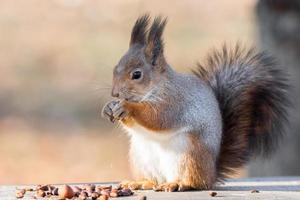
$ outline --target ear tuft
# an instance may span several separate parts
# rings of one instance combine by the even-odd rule
[[[164,61],[163,56],[163,49],[164,45],[162,37],[163,32],[165,27],[167,23],[167,18],[163,18],[160,16],[155,18],[150,28],[148,36],[147,45],[145,51],[146,54],[150,60],[150,62],[152,65],[156,65],[157,61],[157,60],[160,56]]]
[[[131,35],[130,46],[134,44],[137,44],[144,45],[146,42],[147,31],[150,18],[149,14],[145,14],[141,16],[140,16],[135,23],[135,24],[132,30]]]

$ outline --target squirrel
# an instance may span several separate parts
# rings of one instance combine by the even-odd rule
[[[114,68],[113,75],[113,82],[111,94],[114,99],[106,104],[102,111],[103,116],[114,122],[119,122],[126,131],[130,137],[130,148],[129,155],[132,171],[138,181],[124,183],[136,189],[153,189],[165,191],[179,191],[212,189],[216,182],[221,182],[247,163],[254,156],[268,156],[276,149],[283,135],[288,113],[289,102],[288,93],[289,89],[288,76],[276,63],[273,57],[265,52],[260,52],[253,48],[246,48],[242,45],[238,44],[232,47],[225,44],[221,50],[214,50],[208,56],[204,64],[197,64],[197,68],[189,74],[184,74],[174,71],[165,59],[162,35],[168,19],[160,16],[154,18],[150,26],[151,18],[146,14],[139,17],[135,23],[131,33],[129,49]]]

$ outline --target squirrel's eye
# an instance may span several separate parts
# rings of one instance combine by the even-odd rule
[[[140,71],[134,71],[132,74],[131,79],[133,80],[140,79],[142,75],[142,72]]]

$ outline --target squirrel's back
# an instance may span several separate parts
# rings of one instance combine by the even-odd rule
[[[189,130],[195,131],[197,130],[201,136],[202,141],[213,154],[216,158],[218,155],[220,150],[220,146],[222,129],[222,118],[219,106],[218,101],[212,88],[203,80],[199,79],[199,77],[193,74],[183,74],[175,72],[175,77],[173,83],[170,83],[172,88],[176,88],[177,94],[170,94],[170,90],[168,93],[176,98],[174,105],[178,106],[182,106],[181,111],[182,115],[180,119],[184,121],[181,123],[190,126]]]
[[[245,49],[238,44],[233,48],[228,48],[225,44],[220,51],[215,50],[208,56],[206,65],[198,64],[198,68],[193,72],[199,77],[210,85],[214,92],[218,101],[223,120],[223,131],[221,144],[221,148],[217,165],[218,178],[223,179],[229,174],[233,173],[235,169],[240,167],[248,161],[251,156],[256,155],[262,155],[266,156],[276,149],[279,141],[283,133],[284,125],[287,120],[287,108],[289,104],[287,74],[280,68],[276,64],[271,56],[264,52],[258,53],[253,48]]]

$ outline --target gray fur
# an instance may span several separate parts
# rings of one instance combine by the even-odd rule
[[[162,80],[159,84],[160,88],[155,95],[163,99],[167,95],[171,102],[168,103],[169,107],[168,120],[174,127],[171,128],[188,127],[191,133],[199,134],[202,142],[206,145],[213,154],[215,158],[218,156],[222,134],[222,120],[217,100],[211,88],[203,81],[196,76],[191,74],[181,74],[169,69],[168,72],[168,80]]]

